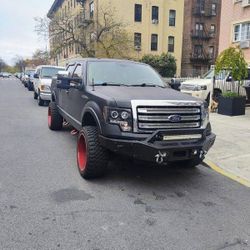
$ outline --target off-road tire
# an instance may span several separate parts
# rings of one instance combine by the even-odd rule
[[[37,100],[38,96],[36,92],[34,90],[34,99]]]
[[[48,125],[49,129],[53,130],[54,131],[61,130],[63,126],[63,118],[60,114],[58,110],[57,106],[55,102],[50,102],[48,109]]]
[[[39,107],[40,106],[44,106],[44,100],[41,99],[40,94],[39,92],[38,94],[37,100],[38,102]]]
[[[99,177],[105,174],[107,168],[109,156],[108,158],[108,151],[100,145],[98,134],[98,130],[97,127],[91,126],[84,126],[79,133],[78,137],[77,146],[77,161],[78,169],[82,177],[86,179],[90,179]],[[83,150],[86,154],[81,157],[81,154],[84,154]]]

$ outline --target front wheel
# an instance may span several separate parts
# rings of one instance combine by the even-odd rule
[[[108,162],[108,153],[106,149],[101,146],[99,140],[97,127],[91,126],[86,126],[82,128],[79,134],[77,144],[77,163],[79,171],[82,177],[86,179],[96,178],[105,174]]]
[[[38,96],[36,92],[35,91],[34,89],[34,99],[37,100]]]
[[[37,98],[38,104],[39,106],[43,106],[44,104],[44,100],[41,99],[40,93],[38,93]]]

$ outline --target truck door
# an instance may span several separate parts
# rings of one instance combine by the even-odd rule
[[[74,88],[70,88],[69,91],[68,97],[69,113],[78,124],[78,127],[81,123],[81,115],[83,108],[87,101],[87,99],[82,89]],[[70,83],[72,87],[73,86],[78,87],[83,85],[84,84],[83,81],[84,77],[83,66],[82,64],[77,64],[72,76],[72,79]]]

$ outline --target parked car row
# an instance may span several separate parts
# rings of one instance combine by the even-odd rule
[[[7,72],[0,72],[0,78],[8,78],[12,76],[12,74]]]

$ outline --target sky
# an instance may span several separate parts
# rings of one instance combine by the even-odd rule
[[[0,0],[0,56],[7,64],[14,65],[14,59],[17,55],[26,58],[31,57],[33,53],[36,49],[45,49],[47,45],[47,42],[40,38],[38,36],[34,30],[35,28],[35,24],[34,17],[45,17],[48,12],[54,1],[55,0]]]

